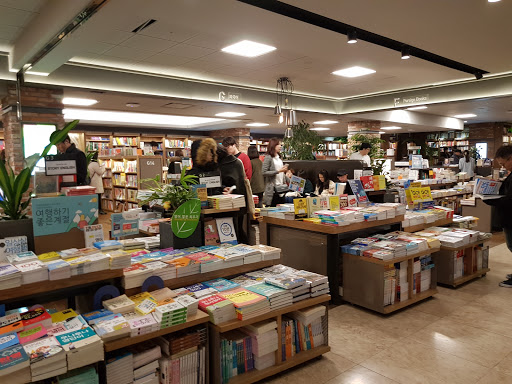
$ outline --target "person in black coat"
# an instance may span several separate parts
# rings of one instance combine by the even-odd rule
[[[75,144],[71,142],[69,135],[67,135],[62,142],[57,144],[57,148],[60,153],[61,154],[57,157],[61,160],[75,160],[77,173],[76,172],[77,181],[77,185],[88,185],[87,178],[87,162],[86,155],[82,151],[77,148]]]
[[[492,199],[484,200],[484,203],[496,207],[495,212],[498,218],[500,224],[504,231],[507,247],[512,253],[512,146],[502,146],[497,151],[495,155],[495,161],[496,161],[509,172],[507,177],[503,182],[498,193],[504,196],[498,199]],[[499,285],[503,287],[512,287],[512,273],[506,276],[507,280],[503,281]]]

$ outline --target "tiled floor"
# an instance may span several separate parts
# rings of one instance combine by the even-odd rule
[[[384,316],[350,305],[343,305],[332,308],[329,312],[329,340],[332,350],[321,358],[303,365],[291,371],[274,377],[267,382],[278,384],[325,384],[417,384],[473,384],[512,384],[512,289],[501,288],[497,285],[507,273],[512,273],[512,255],[505,246],[497,241],[503,239],[502,234],[496,234],[490,254],[490,272],[484,277],[456,289],[438,287],[439,293],[434,297],[390,316]]]

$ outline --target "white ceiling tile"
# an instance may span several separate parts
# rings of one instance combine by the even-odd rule
[[[91,53],[92,54],[86,53],[83,54],[75,56],[71,59],[70,60],[71,62],[75,62],[79,63],[88,64],[95,60],[100,58],[100,55]]]
[[[101,40],[103,42],[116,45],[119,44],[133,36],[134,36],[134,33],[128,32],[112,29],[107,32]]]
[[[185,44],[179,44],[163,52],[163,53],[168,54],[174,54],[179,56],[186,57],[194,59],[197,59],[215,52],[215,50],[207,48],[201,47]]]
[[[99,55],[102,54],[111,49],[115,47],[115,45],[107,43],[101,42],[95,42],[89,46],[88,45],[85,52],[97,54]]]
[[[119,59],[119,58],[102,55],[97,58],[90,61],[90,64],[98,65],[107,67],[125,69],[134,69],[137,63],[135,60],[123,59]]]
[[[121,43],[122,46],[139,49],[143,49],[154,53],[158,53],[166,50],[176,45],[178,43],[168,40],[140,35],[141,34],[137,34]]]
[[[155,23],[144,29],[139,34],[147,36],[152,37],[175,41],[176,42],[183,42],[199,34],[198,32],[193,30],[175,26],[170,25],[161,20],[160,20]]]
[[[217,51],[233,43],[230,42],[226,42],[226,40],[217,36],[210,34],[201,34],[193,37],[186,41],[187,44],[192,45],[213,49]]]
[[[5,25],[0,24],[0,39],[8,40],[9,41],[13,42],[14,40],[22,29],[22,28],[17,27],[13,26]]]
[[[225,66],[225,64],[212,63],[212,62],[204,60],[198,59],[186,63],[186,68],[190,68],[192,70],[206,70],[206,71]]]
[[[108,56],[119,58],[128,59],[138,61],[146,59],[154,55],[154,52],[145,50],[132,48],[121,46],[115,46],[115,47],[105,52],[103,55]]]
[[[212,70],[208,72],[211,72],[225,75],[238,76],[242,75],[250,71],[250,69],[246,67],[239,67],[230,65],[226,65]]]
[[[11,45],[10,41],[4,39],[0,39],[0,51],[6,52],[10,52],[12,48],[12,43]]]
[[[143,61],[148,63],[161,65],[168,66],[177,66],[181,65],[190,61],[190,58],[182,57],[174,55],[168,55],[163,53],[159,53],[143,60]]]
[[[31,12],[17,9],[0,6],[0,25],[7,25],[23,27],[29,20],[33,14]]]
[[[46,0],[0,0],[0,6],[10,7],[11,8],[33,12],[39,12],[39,10],[44,3],[46,3]]]

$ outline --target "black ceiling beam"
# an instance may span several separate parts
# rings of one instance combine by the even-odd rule
[[[410,45],[342,22],[275,0],[237,0],[237,1],[257,7],[278,14],[322,28],[341,34],[348,35],[349,32],[356,32],[357,39],[381,46],[401,53],[403,47],[408,47],[410,55],[439,65],[474,75],[477,79],[490,72],[464,64]]]

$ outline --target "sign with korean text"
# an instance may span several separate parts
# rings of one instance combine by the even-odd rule
[[[66,196],[39,198],[32,199],[32,210],[34,235],[35,237],[69,232],[72,228],[77,228],[81,229],[95,222],[98,217],[98,199],[97,195],[85,195],[83,196]]]
[[[97,224],[95,225],[85,226],[84,229],[85,247],[93,247],[94,242],[100,242],[104,241],[104,235],[103,228],[101,224]]]
[[[181,238],[187,238],[191,236],[194,232],[197,227],[201,213],[201,201],[198,199],[193,199],[184,203],[177,208],[172,217],[171,222],[171,227],[173,232],[176,237]]]
[[[131,235],[135,235],[139,234],[139,230],[138,225],[139,223],[138,212],[133,213],[128,211],[127,212],[117,213],[111,214],[111,224],[112,222],[111,231],[111,237],[119,237]]]

